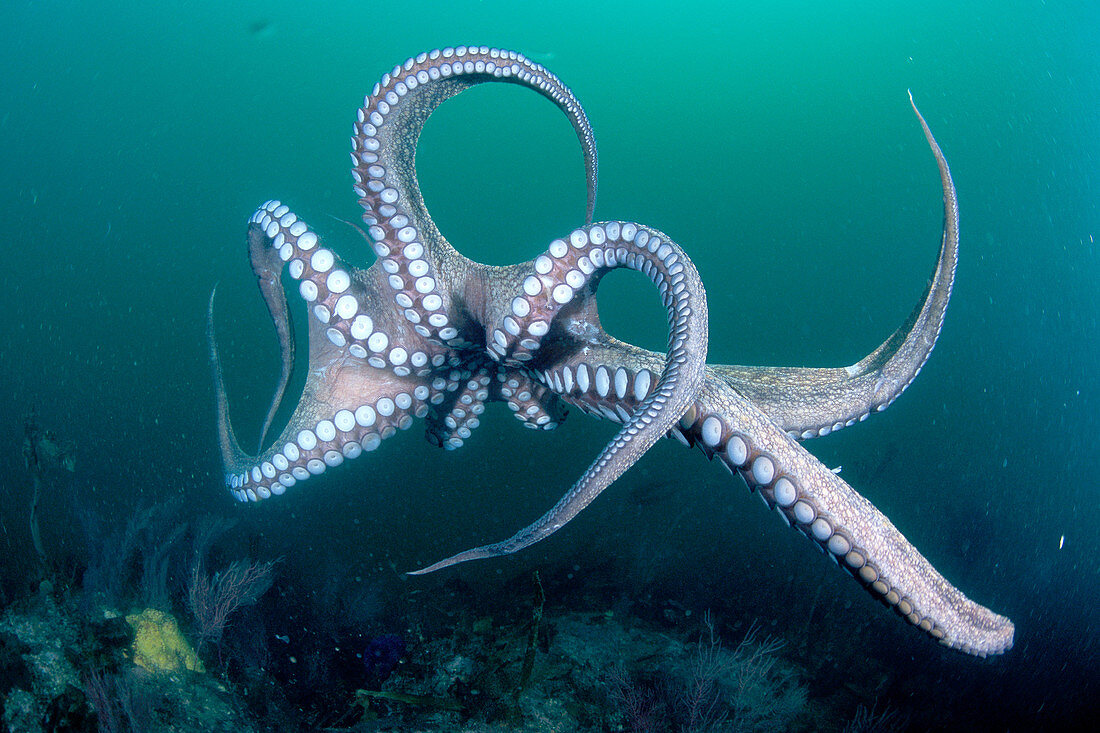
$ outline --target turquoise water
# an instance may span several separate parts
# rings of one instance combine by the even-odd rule
[[[784,528],[723,471],[671,443],[659,446],[564,532],[520,555],[453,571],[476,594],[492,595],[535,568],[571,567],[577,585],[617,557],[680,576],[661,591],[684,607],[765,618],[779,634],[810,633],[811,687],[826,690],[848,681],[869,696],[882,673],[881,698],[923,725],[963,726],[980,710],[1000,729],[1052,726],[1096,708],[1100,592],[1097,393],[1100,149],[1100,12],[1089,3],[923,3],[897,10],[875,3],[771,3],[746,11],[726,4],[558,3],[547,11],[504,3],[328,4],[323,11],[292,3],[124,3],[101,7],[20,1],[9,8],[0,39],[0,172],[5,228],[0,308],[3,462],[4,582],[9,599],[27,568],[21,420],[33,405],[42,425],[79,443],[74,479],[44,498],[45,539],[62,556],[79,555],[67,513],[86,503],[108,512],[182,496],[194,511],[238,515],[255,554],[287,557],[287,573],[354,563],[405,571],[474,544],[507,536],[549,507],[614,433],[578,413],[553,434],[525,432],[497,405],[463,450],[445,454],[424,443],[417,427],[302,491],[256,508],[234,506],[221,488],[204,330],[206,300],[218,282],[217,322],[237,429],[255,437],[277,372],[275,343],[249,269],[243,234],[249,214],[269,197],[288,203],[349,258],[370,261],[360,239],[336,219],[358,220],[346,154],[355,108],[384,70],[420,51],[458,42],[497,45],[522,51],[554,71],[583,102],[600,144],[598,217],[641,221],[668,232],[691,254],[709,291],[711,362],[827,366],[853,363],[878,345],[910,312],[934,263],[942,222],[936,169],[907,103],[910,88],[950,161],[960,198],[963,237],[955,292],[940,343],[917,381],[885,414],[808,446],[877,506],[964,592],[1017,622],[1016,648],[986,663],[943,651],[909,630]],[[419,144],[418,169],[429,208],[450,242],[473,259],[499,264],[529,259],[584,220],[583,167],[572,129],[544,99],[511,85],[485,85],[450,101],[433,116]],[[642,279],[616,273],[600,291],[601,314],[613,335],[660,349],[667,333],[657,297]],[[411,580],[426,594],[439,593],[448,577]],[[631,594],[629,576],[611,572],[616,594]],[[864,669],[846,669],[855,651],[869,660]]]

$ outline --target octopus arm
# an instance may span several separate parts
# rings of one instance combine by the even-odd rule
[[[414,160],[416,145],[427,119],[440,104],[474,85],[493,81],[517,84],[536,91],[556,105],[568,117],[581,143],[586,172],[587,190],[586,222],[592,222],[597,190],[597,153],[594,133],[583,109],[571,90],[546,68],[519,53],[487,47],[462,46],[424,53],[393,69],[366,99],[360,113],[361,123],[356,126],[355,151],[367,153],[367,157],[353,154],[356,171],[364,181],[373,178],[369,166],[377,165],[392,173],[381,178],[391,182],[416,222],[421,225],[431,225],[415,174]],[[385,203],[368,188],[362,202],[372,211]],[[372,120],[372,114],[378,111],[379,102],[385,103],[388,113]]]
[[[213,293],[207,321],[215,382],[219,439],[228,490],[240,501],[259,501],[357,456],[436,409],[428,437],[438,444],[456,448],[477,427],[486,403],[502,399],[528,427],[550,429],[561,419],[564,403],[622,424],[620,431],[551,511],[507,540],[469,550],[416,572],[429,572],[463,561],[512,553],[550,535],[579,513],[664,435],[676,436],[724,462],[774,509],[877,597],[918,628],[947,645],[980,656],[1004,652],[1014,643],[1012,622],[969,599],[937,572],[887,518],[796,442],[854,423],[890,404],[916,376],[936,343],[951,292],[957,259],[958,215],[954,186],[945,160],[920,112],[912,106],[940,169],[945,218],[940,254],[926,293],[905,324],[870,355],[849,367],[837,369],[759,368],[707,364],[707,304],[699,273],[681,248],[658,231],[627,221],[592,223],[596,189],[596,151],[589,121],[570,90],[546,69],[513,51],[461,46],[422,53],[384,75],[360,108],[352,139],[355,187],[378,261],[366,271],[350,266],[331,250],[285,204],[269,200],[252,215],[248,235],[250,259],[279,340],[282,372],[263,422],[259,456],[245,454],[234,435],[213,328]],[[568,115],[581,141],[588,182],[587,223],[528,263],[494,269],[468,261],[447,244],[426,211],[415,175],[415,145],[425,122],[437,105],[475,83],[498,80],[519,83],[546,96]],[[612,339],[599,325],[595,296],[600,276],[619,266],[644,271],[657,286],[668,313],[670,337],[667,355],[646,351]],[[270,447],[262,447],[287,389],[294,362],[294,339],[280,280],[283,262],[307,306],[309,365],[302,394],[285,428]]]
[[[280,278],[284,265],[275,249],[269,246],[269,240],[259,226],[251,223],[247,232],[249,259],[277,336],[280,352],[280,375],[270,404],[262,425],[258,445],[261,451],[268,432],[284,396],[293,371],[295,355],[295,343],[292,324],[289,314],[287,300]]]
[[[232,471],[230,467],[240,465],[247,459],[247,455],[241,450],[232,427],[228,407],[228,399],[215,335],[214,316],[214,305],[216,294],[216,285],[210,295],[207,314],[206,331],[209,357],[213,373],[215,393],[217,423],[219,446],[224,466],[227,471]]]
[[[971,601],[940,574],[879,510],[807,451],[750,400],[733,388],[714,367],[707,367],[705,383],[697,399],[670,433],[690,445],[699,445],[709,457],[718,457],[730,470],[738,473],[787,523],[807,536],[875,596],[917,627],[950,647],[981,656],[1004,652],[1012,646],[1014,627],[1007,619]],[[624,423],[652,384],[652,375],[660,364],[660,355],[621,343],[603,332],[544,373],[541,379],[560,393],[568,403],[598,417]]]
[[[940,252],[925,293],[904,324],[873,352],[855,364],[841,368],[754,367],[717,365],[711,367],[715,375],[755,404],[777,424],[794,437],[804,439],[826,434],[865,419],[872,413],[884,410],[905,390],[920,371],[933,349],[938,338],[952,290],[957,262],[959,241],[957,196],[947,163],[925,120],[913,104],[913,108],[939,169],[941,179],[944,215]]]
[[[428,118],[442,102],[475,84],[494,81],[518,84],[544,95],[567,115],[579,137],[584,157],[587,187],[586,222],[592,222],[597,186],[597,159],[595,138],[586,115],[573,93],[551,72],[521,54],[488,46],[457,46],[422,53],[391,69],[366,98],[358,113],[352,136],[353,188],[359,198],[374,251],[389,273],[387,280],[422,335],[438,343],[460,347],[459,326],[453,323],[451,279],[471,263],[448,243],[428,213],[416,178],[415,157],[419,137]]]
[[[768,506],[776,509],[785,522],[805,535],[874,595],[908,621],[945,645],[979,656],[1003,653],[1013,645],[1014,627],[1010,620],[972,601],[940,574],[882,513],[765,416],[752,403],[725,384],[711,380],[707,384],[690,414],[695,416],[687,430],[710,456],[717,456],[757,491]]]
[[[210,315],[211,357],[215,374],[219,438],[228,489],[241,501],[256,501],[284,493],[287,488],[377,448],[382,441],[411,426],[415,418],[424,418],[428,413],[430,404],[438,404],[444,392],[455,390],[457,383],[436,384],[415,375],[399,376],[387,369],[379,369],[346,354],[326,339],[320,323],[311,318],[308,330],[310,353],[308,374],[297,406],[281,433],[268,449],[253,457],[240,450],[230,422],[225,391],[213,336],[212,309]]]
[[[667,309],[670,331],[669,350],[653,390],[643,397],[632,414],[623,416],[623,427],[558,503],[540,518],[504,541],[471,549],[411,573],[424,574],[470,560],[488,558],[516,552],[551,535],[571,520],[672,428],[694,399],[703,382],[708,339],[708,317],[705,292],[696,268],[680,247],[661,233],[632,223],[610,222],[573,231],[569,246],[560,240],[553,243],[541,266],[536,259],[535,274],[525,280],[527,300],[513,312],[516,333],[554,339],[559,330],[551,328],[542,318],[556,319],[579,293],[583,299],[603,272],[620,266],[646,272],[659,289]],[[556,278],[557,267],[552,259],[561,264],[588,256],[577,253],[598,251],[595,265],[573,271],[579,275],[567,292],[560,288],[569,277]],[[508,362],[512,359],[531,364],[530,368],[538,375],[538,364],[517,358],[531,352],[510,350],[513,340],[526,349],[517,335],[510,340],[503,330],[500,334],[496,355]],[[561,382],[553,382],[547,370],[539,378],[558,393],[563,392]]]
[[[385,439],[428,414],[430,404],[440,404],[465,375],[458,369],[444,377],[428,377],[432,370],[420,367],[416,373],[405,362],[419,360],[426,368],[427,354],[390,345],[418,343],[403,320],[370,305],[379,302],[379,285],[361,271],[348,267],[338,256],[318,244],[318,238],[284,206],[272,200],[254,213],[248,231],[250,260],[280,341],[281,377],[262,427],[266,434],[281,403],[293,366],[295,351],[286,298],[278,275],[288,266],[291,278],[300,281],[297,290],[307,304],[308,373],[296,408],[276,441],[253,457],[241,449],[230,420],[227,397],[214,333],[212,292],[208,313],[208,339],[215,380],[219,441],[228,489],[239,499],[254,501],[283,493],[289,487],[376,448]]]

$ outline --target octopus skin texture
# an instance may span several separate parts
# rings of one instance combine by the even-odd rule
[[[467,550],[414,573],[430,573],[463,561],[515,553],[560,529],[663,437],[672,437],[717,459],[856,581],[908,622],[944,645],[982,657],[1012,648],[1013,622],[970,600],[934,569],[881,512],[805,449],[801,442],[853,425],[888,407],[917,376],[937,341],[951,293],[958,254],[958,210],[955,190],[945,158],[914,103],[913,109],[938,166],[943,190],[944,222],[940,252],[925,293],[904,324],[869,356],[841,368],[753,367],[707,364],[708,316],[706,294],[698,272],[684,250],[667,235],[642,223],[594,220],[597,180],[596,144],[588,119],[573,93],[550,71],[515,51],[463,45],[420,54],[386,72],[359,108],[352,138],[352,177],[375,261],[363,269],[338,257],[287,205],[272,199],[255,210],[246,229],[249,258],[279,340],[282,369],[255,455],[242,451],[233,432],[213,330],[213,292],[208,313],[210,352],[215,375],[219,437],[227,489],[242,502],[265,500],[378,447],[382,441],[424,417],[429,441],[451,450],[471,437],[487,404],[502,401],[527,428],[552,430],[571,406],[622,426],[579,479],[546,514],[508,539]],[[510,266],[489,266],[467,259],[448,243],[428,213],[416,178],[414,156],[424,122],[441,103],[472,85],[492,81],[516,83],[540,93],[566,114],[580,140],[586,169],[587,207],[584,224],[554,241],[535,259]],[[615,339],[601,328],[595,296],[602,276],[617,267],[638,270],[654,283],[666,309],[670,333],[667,353],[655,353]],[[308,309],[308,373],[296,408],[276,440],[266,440],[290,379],[296,351],[282,278],[285,272]]]

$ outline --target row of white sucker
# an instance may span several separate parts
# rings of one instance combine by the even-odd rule
[[[381,441],[393,435],[397,429],[406,429],[412,425],[413,415],[420,417],[428,413],[429,387],[422,385],[409,392],[400,392],[392,398],[382,397],[372,405],[364,404],[353,410],[340,410],[330,419],[322,419],[312,428],[301,429],[280,449],[274,448],[255,465],[243,472],[230,474],[225,479],[236,498],[242,501],[255,501],[283,493],[297,482],[322,473],[329,467],[340,465],[344,460],[358,457],[362,452],[375,450]]]
[[[418,334],[458,347],[465,345],[445,312],[446,303],[430,261],[431,253],[423,242],[422,235],[401,205],[410,192],[403,188],[416,184],[412,171],[398,170],[393,148],[399,147],[396,135],[416,140],[420,130],[409,130],[389,122],[405,108],[416,104],[416,90],[430,83],[456,77],[474,75],[518,81],[541,91],[565,109],[575,124],[582,124],[587,131],[585,142],[594,155],[594,142],[584,114],[571,92],[551,73],[517,53],[493,48],[460,46],[434,50],[409,59],[383,76],[359,109],[352,139],[354,189],[365,211],[364,218],[376,252],[395,292],[395,301]]]
[[[642,368],[635,371],[622,366],[590,365],[584,362],[537,372],[538,378],[569,402],[598,417],[625,424],[634,411],[653,389],[656,383],[656,376],[648,369]]]
[[[899,590],[888,585],[866,553],[818,512],[809,498],[801,494],[795,480],[781,473],[775,460],[764,453],[755,450],[747,436],[728,428],[724,420],[715,414],[703,415],[699,407],[694,404],[671,434],[685,442],[684,436],[689,436],[702,446],[709,457],[718,457],[729,470],[738,472],[769,508],[774,508],[787,525],[796,528],[810,538],[838,564],[845,568],[911,623],[930,633],[935,639],[944,639],[944,633],[929,617],[923,616]],[[636,372],[623,366],[591,365],[583,363],[538,372],[539,379],[564,396],[568,401],[592,414],[624,424],[651,389],[652,373],[643,367]]]
[[[391,397],[385,396],[356,408],[338,410],[330,419],[321,419],[311,428],[300,429],[280,448],[276,445],[246,470],[226,474],[226,485],[239,501],[256,501],[281,494],[296,483],[322,473],[329,467],[340,465],[346,459],[354,459],[362,453],[375,450],[382,441],[411,426],[414,418],[424,418],[429,410],[428,404],[437,405],[444,402],[446,392],[454,392],[470,373],[464,370],[451,370],[446,377],[436,376],[429,385],[417,385],[409,391],[400,391]],[[458,426],[460,432],[475,428],[477,423]]]
[[[349,353],[377,368],[388,368],[398,376],[416,375],[425,376],[448,360],[442,351],[430,354],[423,350],[409,351],[396,343],[376,325],[365,309],[365,295],[361,287],[349,274],[332,251],[320,245],[317,235],[285,205],[276,200],[265,202],[250,218],[250,223],[260,226],[286,265],[290,276],[299,282],[299,293],[310,308],[310,314],[327,327],[325,333],[329,340],[338,347],[346,347]]]
[[[756,450],[747,436],[729,428],[720,416],[713,414],[704,414],[696,402],[671,433],[686,443],[685,435],[702,445],[709,458],[717,457],[732,472],[736,470],[769,508],[774,508],[787,525],[796,528],[811,539],[837,563],[848,571],[911,623],[931,634],[935,639],[943,639],[945,634],[930,617],[922,615],[900,590],[888,585],[866,553],[818,512],[811,500],[800,492],[796,480],[782,473],[776,461],[765,453]],[[539,378],[565,396],[570,403],[616,422],[624,423],[648,393],[652,380],[650,371],[643,368],[635,372],[622,366],[590,365],[583,363],[540,372]]]
[[[454,403],[449,412],[429,428],[429,438],[436,444],[450,450],[461,447],[465,441],[480,424],[480,416],[484,411],[489,392],[487,387],[491,381],[490,370],[483,368],[477,371],[456,395]],[[561,418],[551,414],[547,388],[532,379],[527,373],[517,370],[509,372],[497,369],[496,374],[500,393],[515,416],[526,428],[552,430],[558,425]]]
[[[888,381],[883,377],[879,377],[872,389],[872,398],[870,403],[874,411],[879,412],[886,410],[911,383],[922,370],[919,365],[909,377],[905,384],[896,389],[890,390]],[[805,440],[817,437],[823,437],[846,427],[850,427],[859,422],[865,421],[871,414],[870,409],[862,412],[857,416],[844,420],[840,420],[829,425],[807,428],[800,431],[790,430],[787,435],[796,440]],[[876,405],[876,398],[881,394],[882,396]]]
[[[610,221],[575,229],[566,239],[555,239],[544,253],[534,259],[533,272],[522,283],[523,293],[514,297],[510,305],[510,311],[493,331],[488,344],[489,353],[493,358],[510,363],[523,363],[532,359],[557,312],[572,300],[596,270],[624,267],[642,272],[657,285],[666,308],[686,287],[683,263],[679,259],[675,245],[654,230],[631,222]]]
[[[944,639],[945,633],[930,616],[925,616],[899,588],[891,586],[864,550],[854,544],[853,540],[822,515],[808,496],[800,490],[797,477],[785,474],[774,458],[755,448],[748,436],[729,427],[720,415],[706,413],[696,403],[681,420],[679,427],[703,445],[708,456],[717,456],[728,469],[739,472],[750,488],[755,489],[769,508],[775,508],[787,525],[796,528],[809,538],[832,559],[860,581],[907,620],[937,639]]]
[[[533,379],[530,372],[519,370],[498,372],[498,380],[501,384],[500,393],[516,419],[526,427],[531,429],[554,430],[562,419],[550,412],[555,397],[548,393],[547,387]],[[543,375],[535,375],[541,380]]]
[[[480,416],[484,411],[489,392],[488,388],[491,378],[488,371],[483,368],[472,374],[457,393],[450,409],[438,422],[429,426],[427,436],[430,441],[448,450],[453,450],[461,446],[464,442],[480,424]]]
[[[293,278],[299,281],[299,292],[314,318],[329,327],[325,332],[331,342],[374,367],[389,369],[398,376],[427,376],[447,363],[457,366],[457,354],[448,359],[441,351],[431,355],[418,350],[409,355],[403,347],[392,345],[390,337],[377,328],[368,314],[360,311],[367,298],[358,282],[352,279],[331,251],[319,245],[318,237],[286,205],[276,200],[265,202],[249,220],[262,229]],[[314,428],[302,430],[280,450],[274,450],[244,472],[227,474],[226,483],[239,501],[254,501],[283,493],[289,486],[377,447],[381,441],[412,424],[413,416],[424,417],[428,411],[427,402],[438,405],[470,375],[467,370],[451,369],[447,377],[436,375],[430,385],[418,385],[409,392],[401,392],[351,410],[340,410],[330,419],[321,419]],[[466,404],[474,415],[455,427],[457,435],[467,437],[477,425],[476,415],[484,406]]]

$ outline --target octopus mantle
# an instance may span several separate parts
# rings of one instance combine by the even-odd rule
[[[216,377],[219,432],[227,488],[240,501],[260,501],[379,447],[380,442],[425,417],[429,441],[451,450],[471,436],[487,403],[502,400],[528,428],[552,430],[570,405],[623,427],[561,500],[542,517],[507,540],[471,549],[416,572],[430,572],[463,561],[512,553],[546,537],[568,522],[663,436],[697,446],[742,478],[783,521],[800,531],[872,594],[913,625],[945,645],[976,655],[998,654],[1012,647],[1014,628],[1009,620],[969,600],[932,567],[881,512],[802,447],[801,441],[850,426],[889,406],[917,375],[937,340],[951,292],[957,259],[958,205],[947,163],[915,104],[914,111],[938,165],[943,189],[944,223],[940,253],[927,290],[905,324],[864,360],[843,368],[773,368],[706,364],[708,329],[706,294],[693,262],[670,237],[641,223],[593,220],[597,171],[595,140],[588,119],[572,92],[545,68],[515,52],[485,47],[456,47],[421,53],[386,73],[359,109],[352,139],[352,177],[376,260],[364,270],[340,259],[285,204],[269,200],[251,216],[247,233],[248,253],[281,346],[281,376],[254,457],[241,451],[231,427],[213,332],[213,293],[209,314],[211,355]],[[581,141],[587,176],[586,222],[530,261],[502,268],[480,264],[459,254],[440,233],[425,207],[415,173],[414,155],[424,122],[439,104],[472,85],[492,81],[512,82],[540,92],[566,114]],[[655,285],[667,310],[670,336],[667,354],[653,353],[612,338],[600,326],[595,295],[602,275],[617,267],[642,271]],[[295,346],[281,277],[285,269],[308,309],[309,372],[296,409],[276,441],[264,441],[291,375]]]

